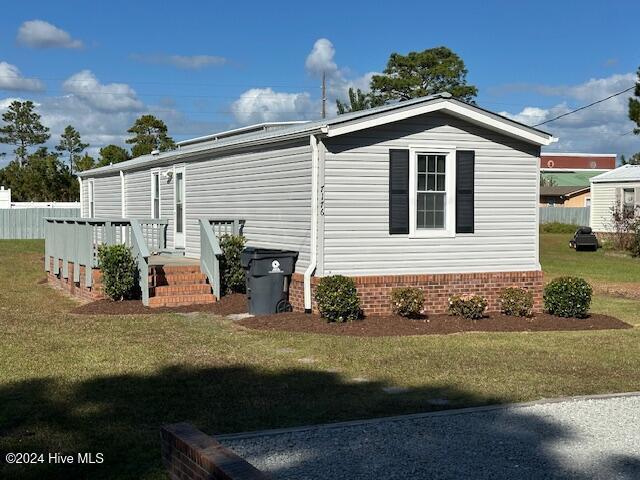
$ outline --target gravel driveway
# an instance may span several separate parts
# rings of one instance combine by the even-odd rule
[[[541,479],[545,478],[598,479],[640,479],[640,393],[596,398],[582,397],[565,401],[463,410],[324,426],[268,433],[222,436],[219,440],[260,469],[272,474],[275,479],[403,479],[414,478],[437,479]]]

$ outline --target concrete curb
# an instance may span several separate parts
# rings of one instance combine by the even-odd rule
[[[411,420],[426,418],[470,414],[506,409],[523,408],[537,405],[594,400],[603,400],[627,397],[640,397],[640,392],[628,392],[552,398],[520,403],[512,403],[453,409],[422,413],[392,416],[315,425],[235,433],[215,436],[218,441],[247,439],[257,437],[273,436],[282,434],[324,430],[349,427],[364,426],[373,424]]]

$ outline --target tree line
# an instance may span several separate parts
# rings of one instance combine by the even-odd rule
[[[33,101],[13,101],[2,117],[4,124],[0,128],[0,143],[14,146],[14,157],[5,168],[0,169],[0,184],[12,190],[12,198],[16,201],[76,201],[79,197],[79,186],[74,173],[93,168],[119,163],[134,157],[150,153],[154,150],[166,151],[176,147],[164,122],[152,115],[141,115],[127,131],[132,136],[125,141],[132,146],[130,151],[118,145],[112,144],[102,147],[99,151],[99,158],[95,159],[86,152],[89,144],[83,142],[80,133],[71,125],[66,126],[53,150],[43,145],[51,138],[49,127],[43,126],[41,116],[37,113]]]

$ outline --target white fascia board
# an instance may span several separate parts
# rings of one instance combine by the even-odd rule
[[[463,104],[459,104],[444,100],[418,106],[404,110],[383,115],[371,119],[338,126],[329,126],[327,136],[332,137],[342,135],[360,130],[400,121],[416,116],[436,111],[443,111],[476,124],[498,131],[510,136],[522,139],[537,145],[548,145],[554,142],[554,137],[533,132],[526,129],[483,113]]]

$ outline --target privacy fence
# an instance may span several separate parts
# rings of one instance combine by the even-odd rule
[[[539,220],[541,224],[554,222],[584,226],[589,226],[590,222],[590,207],[539,207],[540,211]]]
[[[45,236],[44,217],[80,217],[80,208],[18,208],[16,209],[0,209],[0,239],[43,239]]]

